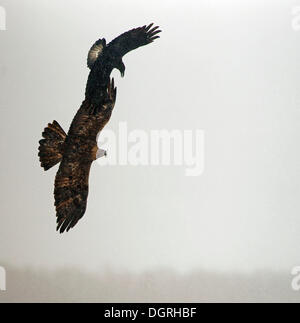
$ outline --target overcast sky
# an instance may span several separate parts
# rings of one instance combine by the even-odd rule
[[[299,151],[300,85],[300,32],[292,28],[292,8],[300,5],[300,1],[281,0],[239,1],[210,0],[194,1],[120,1],[3,0],[0,5],[6,10],[6,31],[0,31],[0,42],[1,178],[0,261],[16,265],[51,268],[74,265],[94,271],[106,267],[136,271],[165,267],[188,272],[200,268],[215,270],[245,271],[260,269],[287,270],[300,263],[300,156]],[[129,130],[142,129],[148,132],[154,129],[204,130],[205,134],[205,169],[200,177],[186,177],[183,166],[104,166],[94,163],[91,170],[88,206],[85,216],[69,233],[60,235],[56,232],[53,186],[57,166],[45,173],[40,166],[37,153],[39,139],[46,124],[56,119],[66,131],[83,98],[88,72],[86,61],[88,49],[99,38],[105,37],[107,42],[127,30],[152,22],[162,28],[160,39],[125,56],[126,74],[122,79],[117,71],[112,72],[119,91],[111,120],[105,128],[118,132],[119,122],[126,121]]]

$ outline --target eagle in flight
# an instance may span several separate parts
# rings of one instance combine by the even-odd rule
[[[90,70],[86,87],[85,98],[75,116],[67,134],[55,120],[46,127],[42,134],[43,139],[39,140],[39,157],[41,165],[46,171],[58,163],[60,163],[55,179],[54,193],[57,221],[57,229],[61,233],[75,226],[79,219],[84,215],[87,205],[89,172],[92,162],[98,158],[103,156],[107,153],[97,146],[97,135],[110,119],[115,103],[117,91],[113,81],[109,76],[115,67],[120,71],[122,78],[126,69],[121,57],[130,51],[153,42],[161,31],[152,24],[127,31],[116,38],[107,45],[104,38],[97,40],[88,52],[87,64]]]

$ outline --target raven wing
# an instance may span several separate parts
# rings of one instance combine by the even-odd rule
[[[156,35],[162,31],[158,30],[159,26],[152,27],[153,23],[149,24],[151,25],[136,28],[128,31],[122,34],[113,40],[107,45],[108,49],[117,54],[121,57],[128,53],[128,52],[137,48],[148,44],[152,42],[160,36]]]
[[[91,48],[88,53],[87,61],[87,65],[91,70],[95,62],[102,52],[104,47],[106,46],[106,42],[104,38],[96,41]]]

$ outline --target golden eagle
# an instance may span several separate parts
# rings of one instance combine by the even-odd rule
[[[42,134],[43,138],[39,142],[39,158],[42,167],[46,170],[61,162],[55,178],[54,192],[57,221],[57,229],[61,233],[75,226],[79,219],[84,215],[87,204],[89,171],[93,161],[106,154],[104,150],[98,149],[96,139],[98,134],[110,119],[116,98],[116,89],[114,85],[114,80],[110,78],[111,71],[115,68],[119,69],[122,77],[124,76],[125,68],[122,58],[126,53],[139,47],[150,43],[157,38],[160,31],[158,26],[154,27],[150,24],[127,31],[106,45],[105,38],[97,40],[88,53],[87,64],[90,70],[85,93],[85,99],[74,118],[67,135],[57,121],[50,122]]]

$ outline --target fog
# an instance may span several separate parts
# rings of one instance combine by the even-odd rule
[[[1,166],[0,265],[8,264],[7,275],[13,277],[4,299],[29,301],[36,300],[54,300],[60,293],[47,282],[52,279],[54,286],[62,286],[66,300],[116,300],[122,285],[128,283],[130,294],[119,296],[124,300],[146,300],[148,296],[143,294],[149,271],[156,287],[150,286],[149,299],[165,300],[201,300],[276,299],[290,299],[290,269],[300,263],[300,188],[299,119],[300,115],[299,68],[300,33],[293,23],[292,9],[300,5],[300,1],[277,0],[243,1],[216,0],[188,1],[113,1],[5,0],[0,3],[6,13],[6,30],[0,30],[0,107],[2,124],[0,128]],[[90,175],[90,189],[86,214],[69,233],[60,235],[56,232],[53,186],[57,166],[46,172],[39,166],[38,143],[45,125],[55,119],[67,131],[74,115],[83,100],[88,71],[86,64],[87,52],[96,39],[105,37],[108,42],[126,30],[153,22],[163,30],[160,39],[125,56],[126,76],[121,78],[118,71],[113,71],[118,92],[115,110],[106,128],[118,133],[119,122],[127,122],[128,130],[141,129],[148,132],[154,129],[205,131],[205,168],[200,176],[185,176],[185,166],[138,166],[126,165],[104,166],[94,163]],[[76,294],[76,278],[85,286],[99,286],[100,294],[96,288],[86,288],[82,297]],[[164,275],[159,268],[167,268],[174,276],[167,274],[167,295],[162,295]],[[69,276],[70,268],[76,268],[70,279],[60,285],[56,278]],[[191,296],[180,294],[186,284],[191,288]],[[219,296],[214,278],[221,282],[223,292]],[[105,294],[102,287],[114,284],[111,293]],[[211,282],[204,291],[201,286],[208,276]],[[267,286],[266,294],[260,295],[260,286]],[[107,268],[115,274],[101,275]],[[179,283],[172,288],[172,278]],[[60,276],[65,267],[67,272]]]
[[[0,302],[98,302],[115,303],[124,302],[128,303],[147,302],[264,302],[299,302],[299,292],[291,290],[290,276],[281,273],[264,271],[246,274],[230,273],[218,273],[210,271],[194,271],[188,274],[179,274],[172,270],[164,269],[158,269],[154,271],[146,271],[138,274],[127,271],[120,272],[107,269],[97,273],[91,273],[72,267],[57,269],[53,271],[28,268],[18,268],[7,265],[8,274],[7,281],[7,291],[0,293]]]

